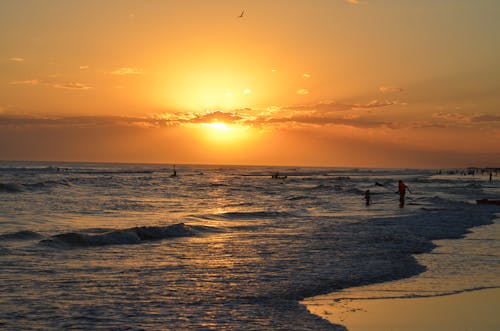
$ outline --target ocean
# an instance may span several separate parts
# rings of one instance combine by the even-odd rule
[[[435,294],[500,286],[498,248],[500,207],[476,205],[475,199],[500,199],[500,177],[495,175],[490,183],[486,174],[468,175],[431,170],[177,165],[174,177],[171,165],[17,162],[0,162],[0,330],[343,330],[342,326],[333,325],[308,311],[300,302],[305,298],[362,285],[416,277],[429,268],[437,272],[426,273],[428,287],[406,289],[404,295]],[[455,239],[453,249],[438,259],[418,259],[418,254],[432,252],[438,239]],[[404,207],[399,206],[398,180],[403,180],[411,189]],[[488,236],[477,236],[470,240],[459,239],[478,226]],[[459,277],[466,269],[483,270],[469,277]],[[366,190],[370,190],[372,203],[367,206],[364,199]],[[271,178],[278,171],[279,179]]]

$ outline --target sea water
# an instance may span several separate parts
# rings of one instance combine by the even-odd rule
[[[498,252],[498,225],[496,221],[500,207],[475,205],[475,199],[500,197],[500,178],[494,176],[491,184],[486,176],[438,175],[432,170],[402,170],[178,165],[174,177],[171,166],[159,165],[9,162],[0,162],[0,330],[60,330],[65,329],[122,330],[334,330],[338,327],[310,313],[299,301],[307,297],[361,285],[407,278],[425,271],[427,266],[440,272],[425,273],[430,286],[403,291],[437,292],[500,286]],[[471,227],[482,226],[483,234],[468,239],[439,255],[440,259],[417,260],[415,254],[433,251],[436,245],[432,240],[463,237]],[[400,178],[412,189],[404,207],[400,207],[396,184]],[[479,264],[483,271],[464,278],[456,277],[465,270],[477,270]],[[373,204],[366,206],[363,194],[370,189]],[[277,171],[287,178],[271,179]]]

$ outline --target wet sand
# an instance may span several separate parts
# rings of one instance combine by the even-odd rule
[[[341,324],[351,331],[463,331],[493,331],[500,330],[500,288],[479,290],[456,294],[433,297],[385,299],[339,299],[339,294],[335,293],[309,298],[303,302],[311,312],[335,324]],[[356,293],[355,297],[369,297],[373,292],[368,293]],[[350,289],[350,293],[356,292],[355,289]]]

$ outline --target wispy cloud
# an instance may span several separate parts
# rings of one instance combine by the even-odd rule
[[[60,89],[83,90],[88,90],[94,88],[91,86],[83,83],[77,82],[44,82],[38,79],[29,79],[31,80],[14,81],[10,82],[9,85],[32,86],[43,86],[55,88]]]
[[[9,83],[9,84],[14,85],[29,85],[27,86],[39,85],[40,83],[41,82],[37,79],[30,79],[32,80],[15,81]]]
[[[461,113],[446,113],[441,112],[432,114],[433,119],[448,121],[446,122],[470,122],[471,118],[470,115],[466,115]]]
[[[213,111],[214,112],[209,112],[205,114],[194,114],[194,118],[188,120],[189,123],[199,123],[216,122],[235,123],[243,120],[243,117],[233,112]]]
[[[87,90],[92,89],[92,87],[88,85],[82,83],[74,82],[70,82],[66,83],[58,83],[50,84],[51,87],[62,89],[79,90]]]
[[[35,126],[44,127],[98,127],[121,126],[130,126],[145,120],[142,118],[133,118],[114,116],[67,116],[63,117],[49,116],[33,116],[9,115],[5,114],[0,116],[0,126],[31,127]]]
[[[307,89],[303,88],[298,90],[297,89],[297,94],[302,95],[307,95],[311,92]]]
[[[110,72],[112,73],[110,74],[117,75],[133,75],[144,74],[144,73],[143,69],[139,68],[123,67]]]
[[[403,90],[403,88],[396,86],[380,86],[379,89],[379,91],[383,93],[387,93],[402,92]]]
[[[83,65],[79,66],[79,69],[81,70],[85,70],[89,68],[89,66],[87,65]]]
[[[359,4],[360,3],[359,0],[346,0],[347,3],[352,4]]]
[[[235,124],[261,128],[294,127],[316,127],[338,125],[362,128],[374,128],[378,127],[393,128],[398,127],[394,123],[368,118],[358,117],[325,115],[318,113],[299,113],[288,116],[284,114],[264,115],[256,116],[245,113],[217,111],[210,111],[202,114],[196,113],[168,113],[147,117],[94,116],[70,116],[62,117],[40,116],[20,116],[4,114],[0,115],[0,126],[31,127],[35,126],[44,127],[124,127],[159,128],[220,122],[230,125]]]
[[[308,105],[294,106],[290,106],[283,109],[292,110],[298,110],[300,111],[309,110],[325,112],[333,112],[353,110],[371,109],[376,108],[381,108],[399,104],[403,104],[397,101],[389,100],[380,101],[382,100],[373,100],[364,104],[358,103],[348,104],[350,103],[323,102],[315,104]]]
[[[500,122],[500,115],[482,114],[484,115],[475,115],[471,117],[471,122]]]
[[[21,62],[25,61],[25,59],[20,57],[13,57],[9,59],[10,61],[17,62]]]

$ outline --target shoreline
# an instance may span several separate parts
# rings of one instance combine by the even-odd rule
[[[425,266],[428,270],[412,277],[348,288],[333,292],[304,299],[300,302],[312,313],[328,321],[334,325],[343,327],[351,331],[375,331],[379,330],[406,331],[445,331],[476,330],[487,331],[500,330],[500,319],[496,307],[500,306],[500,280],[497,267],[486,269],[482,266],[482,252],[486,245],[492,245],[499,240],[498,231],[500,224],[498,214],[489,225],[477,227],[462,239],[443,239],[431,242],[437,246],[430,252],[414,255],[419,265]],[[471,255],[475,261],[463,264],[462,254]],[[497,259],[499,254],[495,254],[487,258]],[[480,243],[481,238],[485,243]]]
[[[307,299],[302,302],[310,312],[334,324],[341,325],[352,331],[379,331],[386,330],[399,331],[450,331],[469,330],[494,331],[500,329],[500,319],[497,308],[500,304],[500,288],[474,290],[458,293],[426,297],[400,298],[348,299],[335,299],[336,294],[328,294]],[[367,290],[361,290],[362,294]]]

